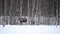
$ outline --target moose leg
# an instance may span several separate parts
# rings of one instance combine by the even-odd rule
[[[22,25],[23,25],[21,21],[20,23]]]
[[[35,24],[33,20],[31,23],[31,25],[34,25]]]

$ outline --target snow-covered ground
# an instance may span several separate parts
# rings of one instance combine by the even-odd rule
[[[36,26],[34,25],[35,26],[30,25],[26,26],[28,25],[24,26],[26,25],[23,26],[19,25],[7,25],[4,27],[3,28],[0,24],[0,34],[60,34],[60,26],[55,27],[57,26],[50,26],[44,25]]]

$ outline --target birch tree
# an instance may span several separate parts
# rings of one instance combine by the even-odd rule
[[[58,18],[59,14],[59,4],[58,0],[55,0],[56,4],[57,2],[56,8],[57,6],[56,13],[56,20],[57,18],[56,26],[59,25],[59,16]]]
[[[35,24],[34,19],[34,15],[35,5],[35,1],[37,0],[32,0],[32,16],[31,25],[34,25]]]
[[[22,16],[22,6],[23,0],[20,0],[20,16]]]

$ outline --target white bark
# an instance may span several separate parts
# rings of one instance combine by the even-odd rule
[[[20,0],[20,16],[22,16],[22,6],[23,0]]]
[[[59,13],[58,8],[59,10],[58,4],[58,0],[56,1],[57,3],[56,8],[57,6],[56,13],[56,20],[57,18],[56,27],[58,25],[59,21],[59,16],[58,18],[59,14],[58,11]]]

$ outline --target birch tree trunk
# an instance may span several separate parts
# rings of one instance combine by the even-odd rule
[[[23,0],[20,0],[20,16],[22,16],[22,6]]]
[[[2,1],[3,5],[2,3],[2,7],[3,17],[4,15],[4,8],[5,8],[4,4],[4,0]],[[3,28],[5,25],[4,21],[3,23],[3,18],[2,20]]]
[[[12,6],[13,0],[10,0],[10,5],[9,14],[10,18],[12,15],[11,10],[12,12]]]
[[[59,25],[59,16],[58,18],[59,14],[59,9],[58,2],[59,4],[58,0],[54,1],[57,3],[56,8],[57,6],[56,13],[56,20],[57,18],[56,26]]]
[[[37,0],[32,0],[32,16],[31,25],[34,25],[35,24],[34,19],[34,15],[35,5],[35,1]]]
[[[29,0],[28,1],[28,5],[27,3],[28,9],[28,23],[30,23],[30,9],[29,4]]]

